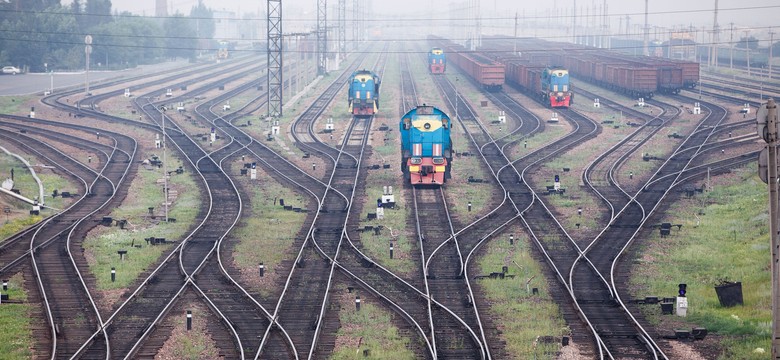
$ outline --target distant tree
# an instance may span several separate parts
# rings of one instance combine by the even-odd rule
[[[773,57],[780,57],[780,41],[779,41],[772,44],[771,45]]]
[[[84,11],[85,16],[84,28],[86,30],[104,23],[112,21],[111,12],[111,8],[112,4],[110,0],[86,0]]]
[[[73,15],[66,8],[56,5],[39,12],[20,12],[14,19],[6,19],[2,25],[5,34],[0,41],[0,47],[10,63],[17,66],[26,66],[32,71],[44,71],[44,63],[48,63],[51,68],[72,68],[75,64],[68,59],[64,60],[52,55],[58,51],[67,51],[80,45],[83,60],[83,39],[79,36],[78,26]]]
[[[81,14],[82,12],[82,5],[80,0],[73,0],[73,1],[70,5],[70,9],[71,13],[76,14]]]
[[[0,0],[0,23],[4,20],[11,20],[19,17],[21,13],[26,12],[42,11],[49,8],[60,5],[60,0]]]
[[[165,55],[171,58],[194,58],[196,53],[197,41],[193,35],[195,31],[189,18],[185,18],[181,13],[177,13],[172,16],[165,19],[163,23],[163,29],[165,36]]]
[[[202,0],[199,0],[197,6],[193,6],[190,12],[190,19],[195,31],[195,35],[197,39],[197,50],[208,49],[215,32],[215,23],[213,17],[213,10],[205,6]]]
[[[757,49],[759,45],[758,43],[758,39],[753,36],[749,36],[751,37],[742,37],[735,45],[736,48],[748,49],[755,50]]]
[[[94,34],[94,50],[92,58],[102,66],[107,66],[113,69],[151,63],[162,57],[162,40],[159,36],[161,29],[153,20],[137,16],[120,16],[116,21],[103,24],[91,29]]]

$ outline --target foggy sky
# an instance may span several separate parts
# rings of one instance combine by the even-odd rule
[[[495,22],[513,23],[515,12],[520,17],[546,17],[551,8],[558,8],[560,12],[568,14],[576,1],[578,21],[583,21],[582,16],[596,12],[601,12],[600,8],[605,2],[608,8],[610,27],[616,31],[621,22],[625,22],[625,16],[629,15],[631,24],[644,24],[644,0],[551,0],[543,1],[521,0],[479,0],[481,17],[494,20],[485,20],[486,25]],[[713,23],[713,11],[715,0],[649,0],[649,24],[668,28],[684,26],[705,27],[711,28]],[[718,23],[722,29],[728,28],[732,22],[738,27],[767,28],[774,25],[779,25],[776,14],[780,13],[780,6],[776,0],[719,0],[719,8]],[[455,7],[462,7],[477,0],[373,0],[371,5],[378,18],[383,18],[387,16],[400,14],[419,19],[441,18],[446,20],[450,15],[450,3]],[[266,9],[266,0],[203,0],[205,5],[216,10],[229,10],[241,13],[255,13]],[[316,18],[316,8],[317,0],[283,0],[283,14],[312,19]],[[112,0],[114,10],[131,12],[150,16],[154,15],[154,0]],[[197,4],[197,0],[168,0],[169,8],[188,14],[192,6]],[[339,0],[328,0],[329,8],[335,7]],[[351,10],[352,0],[346,0],[348,14]],[[752,7],[771,7],[758,9],[736,10]],[[336,13],[329,12],[328,17],[335,20]],[[62,0],[64,5],[72,0]],[[364,5],[367,0],[358,0]],[[298,12],[306,12],[303,16]]]

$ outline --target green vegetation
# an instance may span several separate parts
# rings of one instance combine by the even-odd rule
[[[75,1],[64,7],[59,1],[51,0],[37,1],[9,0],[0,4],[0,23],[4,23],[4,31],[11,35],[0,40],[0,63],[15,65],[33,72],[79,69],[84,67],[84,34],[92,34],[93,40],[91,62],[92,69],[118,69],[156,62],[166,57],[194,58],[199,50],[214,48],[214,44],[199,41],[194,37],[182,37],[181,34],[195,34],[197,29],[198,37],[208,39],[212,38],[215,30],[212,10],[201,3],[191,8],[190,16],[186,17],[178,12],[161,20],[112,11],[110,0]]]
[[[0,307],[0,329],[4,329],[0,333],[0,353],[3,359],[13,360],[32,359],[32,326],[30,313],[33,308],[26,302],[27,294],[23,287],[23,278],[21,274],[16,274],[9,279],[8,287],[8,291],[2,291],[0,287],[0,292],[9,295],[9,302],[4,302]]]
[[[15,157],[0,152],[0,169],[4,169],[1,178],[3,179],[10,178],[10,169],[14,169],[14,188],[19,189],[23,196],[34,199],[40,195],[38,185],[28,168]],[[4,239],[13,234],[42,220],[44,216],[50,215],[53,211],[44,209],[42,216],[30,216],[26,215],[31,208],[29,204],[15,200],[10,200],[7,204],[12,213],[7,215],[0,227],[0,239]],[[66,190],[77,190],[72,183],[49,170],[39,168],[37,173],[44,186],[45,205],[60,209],[65,205],[61,197],[51,198],[50,195],[55,188],[59,191]],[[28,160],[32,165],[38,162],[34,157],[28,156]]]
[[[23,105],[32,99],[32,96],[0,96],[0,113],[5,114],[22,114],[23,111],[30,110],[22,107]],[[1,154],[5,155],[4,153]]]
[[[486,297],[486,303],[492,304],[488,310],[497,326],[502,330],[502,336],[506,342],[507,352],[517,359],[556,359],[560,342],[551,343],[535,342],[538,336],[568,336],[570,331],[563,320],[557,305],[550,297],[547,282],[542,273],[541,266],[546,266],[539,263],[531,257],[529,247],[533,246],[528,238],[518,226],[509,229],[485,245],[484,254],[478,261],[479,274],[469,274],[472,276],[501,272],[504,265],[508,267],[508,274],[515,277],[502,279],[487,279],[476,280],[477,285]],[[515,234],[514,245],[508,243],[509,234]],[[539,295],[533,295],[529,290],[536,287],[539,291]],[[482,314],[483,318],[489,314]]]
[[[171,336],[166,342],[160,352],[160,354],[165,354],[164,358],[188,360],[215,359],[219,358],[219,350],[216,343],[211,337],[207,328],[208,321],[211,321],[213,315],[207,308],[193,303],[189,303],[182,307],[192,310],[192,330],[186,331],[186,317],[182,315],[184,311],[180,310],[174,316],[170,316],[167,321],[174,322],[174,329]]]
[[[161,177],[161,171],[156,169],[149,171],[141,168],[130,187],[129,194],[121,206],[115,209],[110,215],[115,219],[124,219],[128,221],[124,231],[118,227],[93,229],[84,241],[83,246],[88,253],[90,267],[97,279],[98,288],[102,290],[126,288],[144,271],[148,270],[172,244],[154,245],[147,244],[144,239],[149,237],[164,238],[168,241],[178,242],[182,241],[195,220],[201,206],[201,199],[194,179],[188,172],[181,175],[173,174],[169,181],[169,189],[179,192],[169,209],[169,218],[175,218],[176,222],[165,222],[159,217],[152,219],[148,216],[148,207],[155,207],[155,214],[162,214],[162,199],[161,190],[162,184],[157,182]],[[178,157],[168,155],[169,167],[174,169],[182,164]],[[116,281],[112,283],[110,279],[110,271],[111,267],[116,267]],[[119,260],[118,250],[128,250],[123,261]],[[141,248],[133,247],[141,244]]]
[[[384,227],[379,236],[372,231],[366,231],[361,234],[362,251],[382,265],[399,275],[408,275],[418,270],[413,259],[420,258],[411,252],[418,248],[414,246],[416,238],[408,234],[405,221],[412,215],[412,205],[404,202],[405,195],[404,186],[398,165],[400,157],[400,141],[396,127],[396,120],[400,117],[397,107],[386,105],[398,103],[400,95],[400,76],[397,56],[389,56],[386,63],[382,97],[384,106],[374,124],[375,129],[384,121],[391,130],[377,134],[374,139],[386,139],[372,142],[372,158],[366,159],[364,163],[372,164],[377,162],[377,156],[384,163],[391,164],[391,169],[369,170],[365,182],[364,213],[375,212],[377,199],[382,197],[383,186],[393,186],[396,203],[395,209],[384,209],[384,219],[368,220],[362,215],[359,227],[380,225]],[[389,251],[390,242],[394,248],[394,257],[390,260]]]
[[[754,175],[755,163],[736,170],[729,175],[714,178],[714,183],[728,183],[716,186],[707,193],[675,202],[666,212],[665,221],[683,225],[681,231],[672,230],[672,236],[661,238],[654,230],[643,247],[632,271],[632,296],[641,298],[648,295],[668,297],[676,296],[678,283],[687,283],[689,307],[686,319],[674,317],[674,321],[683,321],[692,326],[702,326],[723,337],[719,340],[724,350],[721,359],[765,359],[767,355],[753,351],[760,347],[770,352],[771,324],[771,283],[766,186]],[[744,306],[721,307],[713,287],[723,280],[742,282]],[[656,305],[642,310],[653,323],[665,322],[667,318],[660,316],[660,310]]]
[[[284,199],[285,205],[306,208],[306,201],[303,197],[286,186],[279,183],[260,169],[257,175],[257,180],[248,180],[248,176],[238,180],[248,182],[246,187],[251,195],[251,209],[245,209],[245,213],[239,226],[234,233],[239,240],[233,254],[238,267],[255,273],[261,261],[268,273],[273,273],[284,259],[294,258],[295,254],[291,254],[295,236],[301,227],[306,217],[305,213],[296,212],[285,210],[278,203],[278,199]],[[255,289],[263,296],[269,295],[272,290],[265,286]],[[281,269],[279,273],[284,273],[287,269]]]
[[[339,292],[344,294],[340,300],[342,306],[339,315],[341,326],[337,334],[337,344],[341,343],[330,357],[334,360],[359,359],[388,359],[392,360],[407,359],[415,359],[414,353],[408,349],[409,339],[401,336],[393,323],[395,313],[385,310],[382,306],[377,306],[363,298],[360,311],[355,309],[353,294],[345,292],[342,286]],[[364,356],[363,351],[368,349],[368,357]]]

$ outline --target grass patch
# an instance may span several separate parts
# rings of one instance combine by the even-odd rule
[[[399,167],[401,154],[397,123],[400,116],[398,108],[386,104],[397,104],[400,96],[400,69],[398,57],[390,55],[386,61],[382,96],[384,105],[373,124],[374,130],[384,123],[391,129],[386,132],[375,131],[372,142],[372,158],[365,159],[364,164],[375,163],[378,156],[384,163],[392,164],[390,169],[369,170],[365,181],[364,212],[375,212],[376,200],[382,196],[383,186],[393,186],[396,203],[395,209],[384,209],[384,219],[368,220],[362,215],[359,227],[368,225],[375,226],[382,225],[384,228],[378,236],[372,231],[363,232],[361,236],[362,251],[379,263],[397,274],[408,275],[417,270],[414,260],[418,255],[411,253],[418,248],[414,245],[417,240],[407,229],[406,222],[412,214],[412,205],[404,203],[405,194],[403,180]],[[392,241],[394,248],[393,260],[389,255],[389,246]]]
[[[119,289],[127,287],[144,271],[154,264],[165,251],[169,249],[170,244],[150,246],[143,239],[150,237],[164,238],[170,241],[182,241],[193,224],[201,206],[201,198],[193,175],[186,172],[181,175],[172,175],[169,181],[169,189],[178,191],[178,196],[169,209],[169,217],[178,221],[166,223],[158,217],[154,220],[147,216],[149,207],[155,207],[155,214],[161,214],[162,196],[161,171],[155,170],[149,171],[141,168],[130,186],[129,194],[120,207],[113,210],[110,215],[115,219],[126,219],[128,223],[124,230],[117,227],[100,227],[93,229],[84,241],[83,246],[88,253],[87,257],[91,271],[95,274],[99,290]],[[176,154],[167,156],[169,163],[168,169],[174,169],[183,164]],[[128,251],[124,261],[120,261],[117,252],[121,249]],[[116,281],[111,283],[110,272],[111,267],[116,267]],[[132,247],[141,244],[141,248]]]
[[[39,196],[38,185],[29,169],[18,159],[3,152],[0,155],[0,169],[6,169],[2,175],[3,179],[10,178],[10,169],[14,169],[14,188],[19,190],[21,195],[35,200]],[[0,239],[4,239],[13,234],[42,220],[43,216],[31,216],[27,215],[32,206],[21,201],[9,198],[6,204],[11,212],[5,216],[4,224],[0,229]],[[66,190],[76,191],[75,184],[47,169],[38,169],[37,174],[43,185],[46,205],[61,209],[73,200],[63,201],[62,197],[51,198],[50,194],[55,188],[59,191]],[[39,162],[35,157],[27,156],[28,161],[32,164]],[[52,211],[43,209],[44,216]]]
[[[31,315],[32,307],[26,302],[27,298],[27,294],[23,287],[23,278],[21,274],[16,274],[9,279],[8,287],[8,291],[2,291],[3,294],[9,294],[9,300],[14,303],[4,302],[0,307],[0,348],[0,353],[3,359],[14,360],[28,359],[32,358],[32,353],[31,349],[33,345]]]
[[[395,314],[362,298],[361,311],[357,311],[354,305],[354,294],[346,292],[343,285],[341,285],[339,301],[342,305],[339,314],[341,326],[337,333],[336,347],[330,358],[334,360],[351,359],[387,359],[391,360],[406,359],[415,359],[415,354],[408,349],[410,339],[403,337],[399,334],[398,328],[393,325]],[[363,350],[368,350],[369,357],[363,355]]]
[[[705,194],[679,200],[667,210],[663,221],[683,224],[682,230],[662,239],[654,230],[644,245],[631,274],[632,292],[636,298],[648,295],[675,296],[678,283],[687,283],[689,305],[687,318],[674,318],[694,326],[704,326],[712,333],[722,335],[723,359],[765,359],[767,356],[752,352],[759,346],[768,352],[771,347],[771,283],[767,207],[767,187],[754,174],[755,163],[733,171],[728,175],[716,177],[714,181],[723,183]],[[726,308],[720,306],[714,288],[721,280],[742,281],[744,305]],[[643,309],[650,321],[664,323],[656,307]],[[701,209],[704,215],[697,215]]]
[[[506,342],[507,353],[513,354],[515,359],[555,358],[560,348],[560,342],[534,344],[537,336],[552,336],[559,337],[570,334],[557,305],[550,297],[547,282],[540,268],[541,264],[532,258],[529,252],[530,241],[520,228],[515,226],[485,245],[484,255],[479,258],[477,267],[482,275],[502,271],[503,265],[508,267],[508,274],[516,276],[514,278],[477,280],[476,283],[486,298],[486,302],[491,304],[489,311]],[[539,289],[539,295],[532,295],[526,288],[526,281],[532,279],[527,287]],[[506,239],[510,233],[515,235],[514,245],[510,245]]]
[[[186,313],[180,310],[173,316],[169,316],[169,321],[174,322],[174,329],[170,338],[165,342],[157,357],[168,359],[186,359],[190,360],[211,359],[219,358],[219,352],[216,341],[210,336],[207,327],[208,321],[213,321],[213,314],[206,308],[195,303],[191,302],[182,307],[192,310],[192,330],[186,331]]]
[[[240,177],[239,181],[249,183],[245,185],[251,195],[251,209],[245,209],[245,213],[238,228],[233,231],[239,241],[233,253],[235,261],[238,267],[256,272],[258,266],[261,261],[267,272],[273,274],[277,266],[295,254],[289,254],[296,235],[306,218],[306,214],[285,210],[278,203],[278,199],[284,199],[286,205],[291,205],[295,207],[305,207],[306,201],[303,197],[286,186],[281,184],[261,170],[257,172],[257,180],[248,180],[248,177]],[[263,297],[270,295],[271,290],[266,285],[256,289]],[[235,169],[240,164],[233,164]],[[287,270],[281,268],[281,273]]]
[[[23,105],[34,98],[34,96],[0,96],[0,113],[7,114],[14,114],[21,115],[23,111],[27,110],[26,106]]]

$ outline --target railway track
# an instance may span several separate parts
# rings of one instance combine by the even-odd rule
[[[81,199],[60,215],[50,217],[36,229],[29,241],[26,253],[20,255],[18,250],[7,252],[16,258],[3,268],[2,272],[9,271],[30,253],[36,254],[31,257],[31,269],[35,275],[50,333],[44,337],[49,339],[50,346],[48,353],[57,358],[67,357],[94,331],[101,328],[102,320],[96,305],[88,290],[94,284],[82,275],[81,270],[86,268],[86,261],[81,254],[81,241],[102,216],[107,215],[111,207],[119,203],[128,193],[123,181],[136,170],[131,166],[136,154],[136,143],[132,138],[107,131],[103,137],[113,140],[113,145],[94,144],[86,146],[94,149],[102,166],[96,171],[39,141],[28,137],[24,141],[30,150],[55,164],[64,163],[84,186]],[[48,141],[57,141],[84,148],[85,139],[41,129],[30,128],[25,131],[48,137]],[[30,122],[48,125],[56,125],[59,123],[37,119],[17,119],[28,124],[16,124],[15,127],[26,128]],[[94,129],[70,125],[68,127],[94,134]],[[47,155],[38,149],[46,149]],[[20,244],[15,241],[10,244]]]

